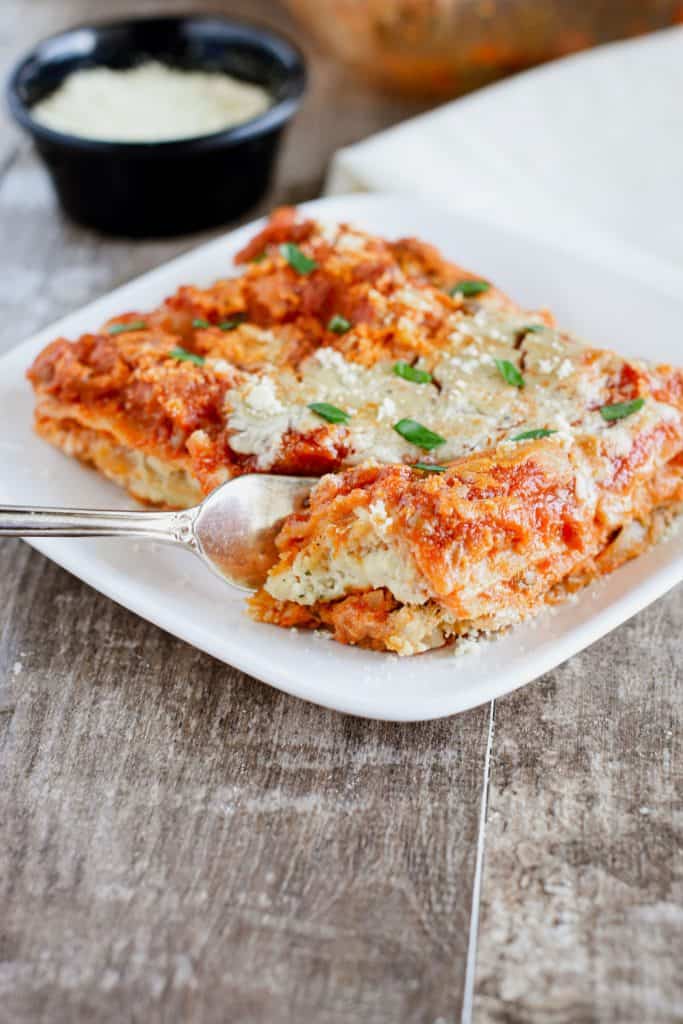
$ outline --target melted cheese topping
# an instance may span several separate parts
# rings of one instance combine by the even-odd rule
[[[381,462],[446,461],[509,440],[529,429],[550,429],[566,438],[585,433],[602,436],[612,450],[620,436],[631,438],[634,426],[640,427],[646,418],[662,416],[652,403],[629,420],[627,428],[607,423],[598,412],[605,399],[605,386],[611,372],[617,373],[623,361],[609,351],[599,352],[554,329],[536,323],[528,316],[481,309],[473,315],[458,312],[452,315],[452,329],[441,352],[417,359],[415,366],[432,373],[432,383],[416,383],[395,375],[393,360],[380,361],[369,367],[349,360],[334,348],[321,347],[301,365],[298,373],[290,370],[249,375],[244,385],[229,392],[227,422],[231,447],[240,453],[256,455],[258,469],[266,471],[278,461],[284,436],[290,431],[305,434],[326,424],[307,407],[314,402],[325,402],[344,410],[350,417],[348,424],[326,426],[329,438],[345,436],[350,447],[347,465],[359,464],[371,458]],[[429,454],[403,438],[393,427],[401,419],[413,419],[446,440]],[[505,360],[520,368],[525,387],[513,387],[503,377],[495,360]],[[530,324],[542,329],[524,333]]]

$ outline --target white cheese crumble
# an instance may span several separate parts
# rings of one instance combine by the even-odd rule
[[[284,410],[284,406],[277,396],[274,383],[272,379],[268,377],[263,377],[252,386],[246,396],[245,401],[250,410],[258,414],[265,415],[276,415],[280,413]]]
[[[380,499],[371,504],[368,509],[370,520],[380,535],[385,536],[393,521],[392,517],[389,516],[384,501]]]
[[[335,348],[319,348],[313,356],[323,369],[331,372],[345,388],[352,389],[356,387],[362,374],[362,368],[356,364],[348,362]]]
[[[392,297],[394,301],[406,306],[411,310],[411,314],[417,311],[424,313],[430,313],[434,312],[434,301],[429,294],[418,290],[409,285],[405,285],[394,292]]]
[[[367,244],[367,240],[366,236],[347,230],[338,236],[336,243],[336,248],[341,252],[358,252],[364,250]]]
[[[151,142],[186,138],[219,132],[260,115],[272,104],[269,93],[262,87],[233,77],[221,71],[195,71],[176,69],[152,60],[136,67],[118,70],[105,67],[84,68],[71,73],[55,91],[32,107],[31,114],[36,121],[50,128],[85,138],[110,141]]]
[[[224,359],[209,357],[206,360],[207,366],[215,373],[219,376],[226,376],[230,377],[234,375],[234,366]]]
[[[384,397],[378,409],[378,420],[381,421],[389,419],[394,419],[396,416],[396,403],[391,397]]]

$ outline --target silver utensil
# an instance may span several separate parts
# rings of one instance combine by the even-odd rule
[[[314,479],[273,475],[247,474],[225,483],[210,494],[201,504],[185,510],[164,512],[155,511],[98,510],[0,506],[0,537],[14,536],[31,537],[41,536],[64,537],[122,536],[174,544],[186,548],[200,557],[214,573],[234,586],[248,590],[258,589],[277,557],[274,541],[283,518],[305,506]]]

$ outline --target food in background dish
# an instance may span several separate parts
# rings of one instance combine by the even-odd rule
[[[143,500],[174,507],[189,505],[226,479],[248,471],[327,475],[314,489],[308,510],[287,520],[280,537],[280,559],[250,606],[255,617],[278,625],[328,628],[339,641],[409,654],[509,626],[620,564],[653,542],[683,498],[683,373],[666,366],[657,367],[585,345],[555,327],[548,312],[524,312],[487,281],[445,261],[433,247],[411,238],[389,243],[346,225],[320,225],[287,209],[278,211],[237,257],[246,270],[207,289],[184,286],[154,311],[128,313],[74,342],[58,338],[39,355],[29,373],[37,394],[37,432],[66,452],[94,465]]]
[[[69,74],[56,90],[31,108],[32,118],[48,128],[88,139],[128,142],[157,142],[193,137],[222,131],[262,114],[271,104],[270,94],[262,87],[233,77],[221,71],[187,70],[171,67],[152,60],[138,66],[124,69],[102,67],[84,68]]]
[[[286,0],[293,13],[326,44],[328,50],[373,81],[395,93],[397,89],[420,96],[445,97],[472,90],[505,74],[610,41],[655,30],[681,21],[680,0],[622,0],[618,3],[577,3],[573,0],[361,0]]]

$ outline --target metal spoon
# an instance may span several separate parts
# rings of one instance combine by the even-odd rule
[[[186,548],[200,557],[212,571],[235,587],[252,591],[261,585],[277,557],[274,541],[281,523],[286,516],[303,507],[315,480],[308,478],[271,475],[249,474],[235,478],[216,489],[201,504],[185,510],[165,512],[153,511],[99,510],[0,506],[0,536],[41,536],[66,537],[123,536],[170,543]]]

